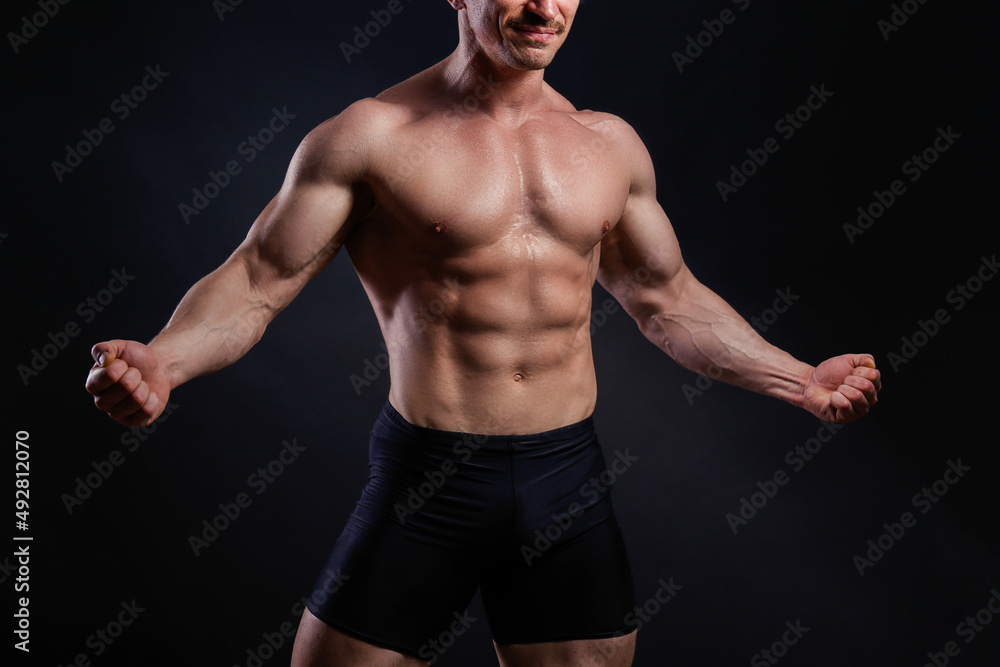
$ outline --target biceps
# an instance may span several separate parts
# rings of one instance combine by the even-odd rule
[[[654,198],[631,202],[621,220],[602,242],[598,280],[623,306],[634,317],[667,298],[678,289],[679,278],[687,273],[676,236],[668,218]]]
[[[253,224],[246,238],[231,259],[242,264],[246,272],[250,289],[270,302],[278,310],[285,307],[307,282],[329,264],[342,246],[357,215],[358,205],[363,198],[350,185],[286,183],[281,191],[275,196]]]

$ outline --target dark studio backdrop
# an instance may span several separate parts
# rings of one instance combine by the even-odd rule
[[[996,18],[985,3],[692,1],[628,3],[588,0],[546,79],[578,107],[611,111],[631,123],[647,144],[657,169],[658,192],[695,274],[726,298],[771,341],[810,363],[844,352],[874,353],[885,379],[880,404],[868,419],[832,430],[802,411],[689,374],[645,341],[632,321],[595,287],[593,337],[600,392],[596,421],[608,461],[626,452],[637,461],[615,475],[614,493],[634,566],[640,632],[635,665],[994,666],[1000,654],[1000,572],[995,466],[996,342]],[[146,430],[126,430],[95,410],[83,388],[92,344],[108,338],[154,337],[188,287],[225,259],[278,188],[297,142],[320,121],[445,57],[457,43],[454,14],[444,1],[100,3],[19,0],[4,6],[5,214],[0,229],[6,369],[4,396],[8,534],[0,553],[6,647],[18,665],[287,665],[297,615],[366,480],[367,435],[389,389],[378,325],[346,255],[340,256],[271,326],[261,343],[235,366],[175,390],[168,415]],[[461,636],[438,637],[441,666],[494,665],[487,621],[477,597]],[[18,638],[20,598],[28,598],[30,655],[11,648]],[[17,479],[29,480],[29,515],[16,516]],[[29,477],[16,477],[18,457],[29,457]]]

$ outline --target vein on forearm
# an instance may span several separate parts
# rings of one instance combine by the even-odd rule
[[[760,360],[765,356],[767,345],[742,319],[709,307],[683,300],[675,308],[667,309],[650,316],[648,334],[656,344],[679,363],[692,370],[700,371],[712,366],[722,371],[732,371],[745,363]]]
[[[803,372],[809,367],[785,352],[768,343],[735,311],[719,297],[703,286],[695,282],[668,301],[647,304],[647,314],[641,321],[644,335],[685,368],[721,381],[793,402],[797,401],[801,392]]]
[[[181,301],[169,322],[153,343],[165,351],[169,371],[175,386],[195,377],[221,369],[242,357],[259,341],[269,322],[280,309],[280,304],[254,286],[248,271],[239,262],[222,267],[196,283]]]

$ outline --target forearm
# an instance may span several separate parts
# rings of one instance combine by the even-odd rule
[[[193,378],[224,368],[241,358],[262,336],[266,327],[280,308],[254,289],[245,266],[232,258],[223,265],[197,282],[182,299],[165,328],[148,345],[156,354],[174,388]]]
[[[667,298],[653,299],[639,323],[645,336],[685,368],[709,377],[801,406],[803,392],[813,367],[797,360],[789,354],[765,341],[730,305],[688,273]]]

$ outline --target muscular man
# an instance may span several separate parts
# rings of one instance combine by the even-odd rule
[[[334,592],[311,600],[301,622],[293,653],[293,665],[420,665],[432,658],[424,643],[453,625],[479,586],[501,665],[630,665],[636,638],[623,621],[633,606],[632,580],[618,526],[606,494],[580,494],[581,482],[606,469],[590,420],[597,399],[589,333],[592,287],[596,279],[624,306],[646,337],[683,366],[805,408],[826,421],[851,422],[875,405],[881,380],[870,355],[842,355],[813,368],[765,342],[730,306],[696,279],[683,262],[670,222],[656,200],[652,161],[632,128],[612,115],[576,109],[543,81],[543,71],[568,36],[578,0],[448,0],[458,16],[459,45],[447,59],[373,98],[360,100],[304,137],[279,191],[229,260],[191,288],[162,332],[147,345],[122,339],[98,343],[87,385],[98,408],[128,427],[148,423],[161,413],[174,387],[237,361],[261,337],[267,324],[345,247],[377,314],[390,357],[391,389],[371,438],[372,476],[330,559],[329,570],[345,575]],[[544,553],[524,552],[531,537],[555,521],[563,535]],[[416,504],[406,491],[433,477],[439,484]]]

